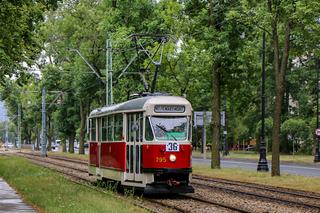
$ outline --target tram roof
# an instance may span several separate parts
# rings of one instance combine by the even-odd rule
[[[146,96],[148,97],[143,97],[134,99],[124,102],[106,107],[107,106],[95,109],[91,112],[89,117],[94,117],[114,112],[132,111],[139,110],[144,110],[146,105],[151,104],[155,104],[153,105],[160,104],[166,104],[170,105],[174,104],[183,105],[191,105],[189,101],[182,97],[176,96]]]

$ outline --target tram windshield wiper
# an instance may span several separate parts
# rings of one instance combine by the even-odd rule
[[[162,130],[166,133],[170,134],[171,138],[172,137],[176,142],[177,140],[173,134],[165,129],[164,127],[159,125],[160,124],[156,124],[157,127]]]

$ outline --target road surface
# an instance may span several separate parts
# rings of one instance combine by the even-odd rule
[[[289,163],[283,162],[280,165],[280,169],[282,174],[289,174],[300,175],[310,177],[320,177],[320,163],[307,165],[309,164],[295,163],[287,162]],[[257,161],[245,159],[222,159],[221,162],[221,167],[224,168],[235,168],[251,170],[257,171]],[[211,161],[210,159],[195,158],[194,157],[192,161],[193,165],[210,165]],[[269,173],[271,169],[271,165],[269,160]]]

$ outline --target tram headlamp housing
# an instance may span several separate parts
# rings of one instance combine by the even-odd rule
[[[169,159],[171,162],[175,162],[176,160],[176,156],[174,154],[170,154]]]

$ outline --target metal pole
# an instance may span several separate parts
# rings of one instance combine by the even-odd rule
[[[257,168],[257,171],[268,172],[269,170],[268,166],[266,149],[265,136],[265,74],[265,43],[266,35],[264,31],[263,33],[262,46],[262,76],[261,95],[261,127],[260,146],[260,156]]]
[[[18,106],[18,147],[17,147],[20,151],[21,149],[21,107],[19,103]]]
[[[110,41],[110,100],[111,98],[110,102],[111,106],[113,103],[113,78],[112,76],[113,72],[112,68],[113,70],[112,65],[112,42],[110,39],[109,43]]]
[[[224,147],[223,146],[224,150],[223,155],[226,156],[230,153],[228,152],[227,137],[227,133],[226,118],[226,95],[224,98],[224,114],[223,131],[224,129],[223,133]]]
[[[5,131],[5,150],[7,150],[8,146],[8,120],[6,120],[6,121],[5,125],[6,124],[5,129],[6,133]]]
[[[45,101],[46,95],[46,91],[45,87],[43,87],[42,92],[42,123],[41,140],[41,154],[44,158],[45,157],[47,156],[46,143],[46,111],[46,99]]]
[[[317,91],[316,89],[317,93],[317,110],[316,121],[317,121],[316,125],[317,125],[316,129],[320,128],[319,127],[319,75],[320,63],[320,59],[317,59],[316,61],[317,77]],[[316,148],[315,153],[314,162],[320,162],[320,138],[319,138],[320,136],[316,136]]]
[[[108,82],[109,75],[108,71],[109,55],[108,42],[110,41],[106,40],[106,106],[110,105],[109,104],[109,100],[108,102],[109,97],[108,96],[109,90],[108,85],[109,87]]]

